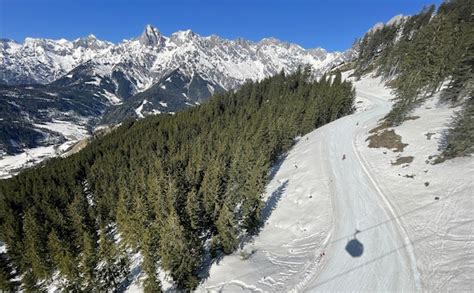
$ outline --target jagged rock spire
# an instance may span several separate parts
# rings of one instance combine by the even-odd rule
[[[164,41],[164,37],[160,34],[159,30],[151,25],[147,25],[139,38],[139,42],[143,45],[148,46],[152,46],[161,45]]]

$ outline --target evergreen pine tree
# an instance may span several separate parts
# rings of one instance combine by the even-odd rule
[[[158,240],[156,234],[148,229],[146,229],[143,235],[143,244],[142,251],[143,257],[142,268],[146,275],[146,278],[143,283],[145,292],[161,292],[161,287],[157,272],[157,264],[158,254],[157,256]]]
[[[236,225],[233,212],[229,208],[225,203],[220,211],[220,213],[216,223],[216,227],[219,235],[220,243],[222,247],[224,252],[228,254],[232,252],[236,249],[238,242],[237,234]]]
[[[196,249],[198,248],[192,246],[190,241],[186,236],[185,231],[178,219],[176,213],[172,212],[168,217],[166,224],[163,227],[160,234],[161,235],[159,252],[161,259],[161,263],[164,269],[169,271],[179,288],[194,288],[197,284],[197,280],[194,273],[200,261],[200,256]]]

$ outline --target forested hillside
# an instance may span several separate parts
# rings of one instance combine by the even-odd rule
[[[353,108],[354,90],[350,82],[342,81],[339,72],[330,78],[323,77],[319,82],[309,80],[310,72],[301,70],[289,76],[282,73],[258,82],[248,82],[236,92],[216,95],[207,103],[174,115],[159,115],[125,123],[110,134],[96,140],[83,150],[65,159],[55,159],[12,178],[0,182],[0,240],[6,244],[7,254],[1,253],[0,287],[6,290],[19,289],[12,279],[20,277],[22,288],[32,291],[41,290],[55,279],[63,289],[75,291],[108,290],[117,289],[128,273],[128,261],[131,254],[138,251],[143,255],[142,268],[146,274],[143,287],[150,292],[159,291],[160,285],[157,274],[158,266],[168,271],[179,288],[194,288],[198,282],[197,272],[202,263],[207,241],[211,241],[210,251],[214,257],[220,253],[229,253],[236,249],[240,236],[254,233],[259,229],[262,204],[261,195],[265,187],[271,165],[293,144],[294,138],[351,112]]]
[[[439,90],[443,82],[448,81],[447,88],[443,90],[443,99],[455,105],[463,104],[463,109],[457,116],[447,137],[447,146],[444,152],[445,157],[451,157],[468,154],[474,152],[474,123],[472,122],[474,86],[474,0],[450,0],[441,4],[436,11],[434,6],[426,7],[418,14],[386,25],[372,30],[359,41],[359,55],[355,63],[355,74],[358,76],[374,70],[379,74],[390,79],[396,94],[396,102],[392,110],[387,116],[385,122],[390,126],[398,125],[403,122],[409,113],[427,97]]]

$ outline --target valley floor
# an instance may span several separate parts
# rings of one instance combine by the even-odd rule
[[[390,91],[381,85],[380,80],[367,77],[355,83],[357,91],[357,113],[333,122],[301,138],[276,170],[267,188],[264,215],[265,224],[260,233],[237,252],[224,258],[210,268],[209,275],[197,291],[250,291],[254,292],[325,291],[472,291],[474,286],[474,223],[472,190],[474,186],[474,161],[473,157],[456,159],[432,166],[430,156],[438,154],[437,145],[454,109],[436,103],[436,96],[412,114],[421,118],[408,121],[394,129],[408,145],[401,154],[382,148],[367,148],[367,134],[390,109]],[[399,156],[414,156],[413,162],[407,164],[391,165]]]
[[[66,141],[60,144],[55,144],[47,146],[41,146],[29,149],[26,149],[21,153],[13,155],[0,155],[0,179],[9,178],[17,174],[21,171],[34,166],[48,159],[60,156],[65,156],[77,151],[85,145],[89,136],[89,134],[85,127],[81,125],[66,121],[55,120],[52,122],[41,124],[35,124],[39,129],[44,128],[59,133],[64,136]]]

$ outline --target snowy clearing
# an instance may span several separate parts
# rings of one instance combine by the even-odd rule
[[[84,138],[88,136],[88,132],[85,127],[68,121],[62,121],[54,119],[52,122],[48,122],[41,124],[34,124],[35,127],[40,128],[44,128],[62,134],[66,139],[71,140],[79,140]]]
[[[49,158],[56,157],[60,155],[74,145],[78,141],[68,141],[58,146],[55,145],[40,147],[29,149],[25,149],[22,153],[14,155],[3,156],[0,160],[0,179],[8,178],[14,176],[22,170],[29,168]]]

